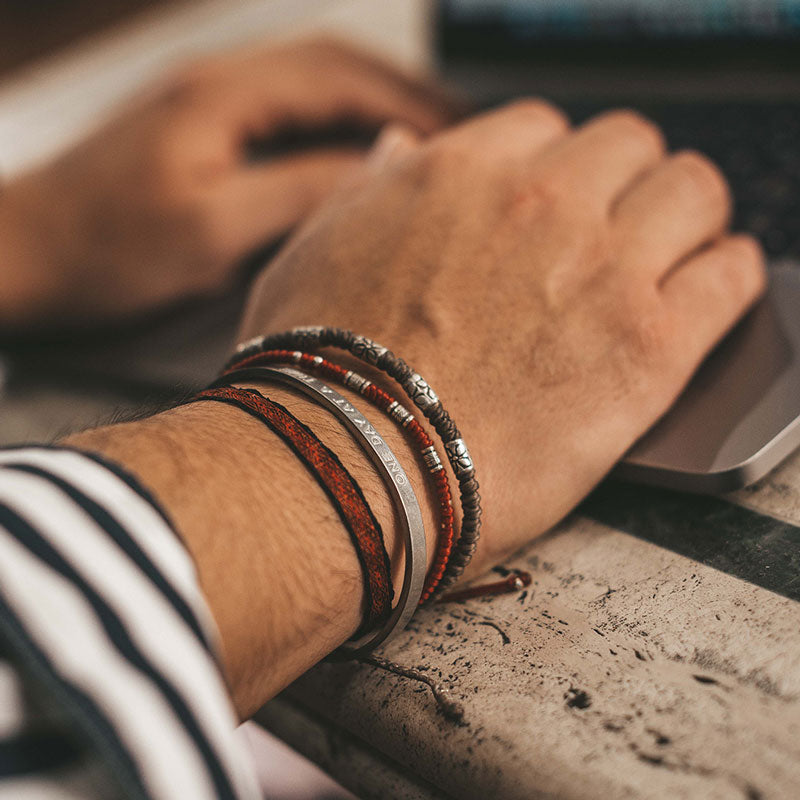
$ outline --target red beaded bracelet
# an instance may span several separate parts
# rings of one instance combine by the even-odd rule
[[[239,408],[262,422],[282,439],[299,458],[327,495],[349,533],[355,547],[363,572],[366,601],[366,614],[356,635],[360,635],[386,620],[391,612],[392,591],[389,558],[384,543],[382,531],[359,486],[332,451],[305,425],[280,404],[271,400],[255,390],[225,386],[203,390],[189,401],[219,401]]]
[[[324,377],[354,390],[401,425],[419,449],[425,465],[433,479],[439,506],[439,526],[436,556],[426,579],[420,601],[420,605],[429,599],[442,578],[453,547],[454,533],[454,515],[451,492],[447,475],[431,438],[415,417],[394,398],[382,389],[359,375],[319,356],[288,350],[271,350],[241,360],[230,366],[226,373],[252,366],[274,363],[289,362],[320,373]]]

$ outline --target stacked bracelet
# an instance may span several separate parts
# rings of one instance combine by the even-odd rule
[[[343,397],[317,378],[288,367],[250,367],[229,372],[213,383],[208,391],[233,382],[252,381],[284,384],[299,390],[316,402],[331,409],[355,435],[359,443],[378,469],[390,493],[399,517],[405,548],[405,565],[404,580],[398,601],[385,624],[377,630],[345,643],[337,652],[338,657],[356,658],[370,651],[393,633],[403,629],[413,614],[423,590],[426,565],[426,546],[423,522],[419,506],[409,480],[393,453],[368,420]]]
[[[460,577],[475,551],[480,532],[481,507],[473,462],[458,429],[427,382],[401,359],[386,348],[365,337],[337,328],[303,327],[265,337],[258,337],[238,346],[231,365],[251,356],[270,350],[302,350],[333,347],[347,351],[366,363],[383,371],[400,384],[406,393],[432,425],[443,442],[447,456],[458,481],[463,515],[460,535],[438,585],[432,595],[437,595],[450,586]]]
[[[226,385],[207,389],[195,396],[192,401],[216,401],[235,406],[261,421],[275,433],[292,449],[328,496],[353,541],[363,571],[367,610],[357,635],[385,622],[390,618],[392,594],[389,558],[385,548],[381,528],[365,499],[360,488],[333,452],[323,444],[313,432],[281,405],[265,397],[255,390],[234,388]]]
[[[431,568],[428,573],[420,600],[421,604],[430,599],[444,573],[452,549],[454,534],[454,517],[451,493],[447,476],[433,442],[417,419],[394,398],[378,386],[354,372],[320,357],[298,351],[274,350],[264,352],[239,361],[230,369],[234,370],[267,364],[291,362],[302,368],[318,372],[326,379],[335,381],[356,391],[398,423],[408,434],[418,448],[424,463],[434,483],[439,507],[439,528],[436,554]]]

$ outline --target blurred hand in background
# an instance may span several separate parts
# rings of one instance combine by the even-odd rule
[[[5,186],[0,200],[0,269],[5,287],[0,300],[0,324],[5,328],[119,319],[184,297],[218,290],[230,280],[239,261],[252,250],[282,235],[312,210],[361,158],[365,136],[389,121],[401,121],[424,136],[447,123],[452,114],[442,94],[371,55],[335,41],[322,39],[214,56],[181,69],[131,103],[89,139],[56,161]],[[252,144],[295,129],[308,133],[342,125],[365,132],[362,142],[317,140],[310,146],[256,161],[248,155]]]

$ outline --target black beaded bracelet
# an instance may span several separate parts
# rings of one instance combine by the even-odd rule
[[[323,327],[300,327],[281,333],[252,339],[239,345],[226,368],[248,357],[268,350],[285,349],[309,350],[326,347],[331,347],[347,351],[364,362],[384,372],[397,382],[432,425],[441,439],[458,483],[463,516],[460,533],[441,580],[433,594],[434,598],[458,580],[474,554],[480,534],[481,512],[479,488],[472,459],[457,427],[428,383],[403,360],[386,348],[367,338],[343,329]]]

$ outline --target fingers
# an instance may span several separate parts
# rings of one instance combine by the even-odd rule
[[[550,185],[577,203],[584,203],[605,214],[620,194],[644,172],[657,164],[664,156],[665,144],[662,134],[654,124],[634,112],[622,110],[606,113],[585,124],[544,152],[536,164],[531,176],[533,180]]]
[[[322,39],[317,42],[318,45],[331,51],[335,57],[350,61],[355,69],[366,69],[382,76],[386,82],[395,85],[406,94],[426,106],[433,106],[440,114],[444,115],[446,123],[452,123],[465,118],[476,110],[465,99],[457,97],[434,81],[425,76],[408,71],[375,53],[352,44],[334,39]]]
[[[661,288],[663,303],[676,338],[675,351],[681,354],[687,377],[702,359],[763,292],[766,284],[766,275],[763,252],[755,239],[742,235],[732,235],[725,238],[681,264],[668,275]]]
[[[469,148],[499,156],[506,160],[513,160],[528,168],[535,158],[549,145],[565,136],[569,129],[569,120],[561,110],[545,101],[537,99],[525,99],[513,102],[499,109],[479,115],[445,135],[454,140],[462,139]]]
[[[363,164],[364,156],[360,151],[335,150],[320,150],[279,160],[263,166],[238,171],[215,189],[210,214],[222,261],[229,263],[292,228],[311,211],[343,181]]]
[[[221,116],[239,136],[243,125],[246,135],[267,135],[280,126],[322,127],[346,121],[360,123],[375,129],[390,121],[401,121],[424,133],[431,133],[451,121],[457,112],[442,91],[369,54],[347,45],[329,40],[319,40],[224,57],[214,69],[206,70],[210,102],[225,110]]]
[[[731,212],[730,192],[724,177],[711,161],[699,154],[687,151],[672,156],[647,175],[619,199],[613,215],[615,238],[619,245],[619,263],[633,274],[641,275],[648,279],[660,280],[675,263],[683,259],[690,253],[720,235],[728,225]]]

